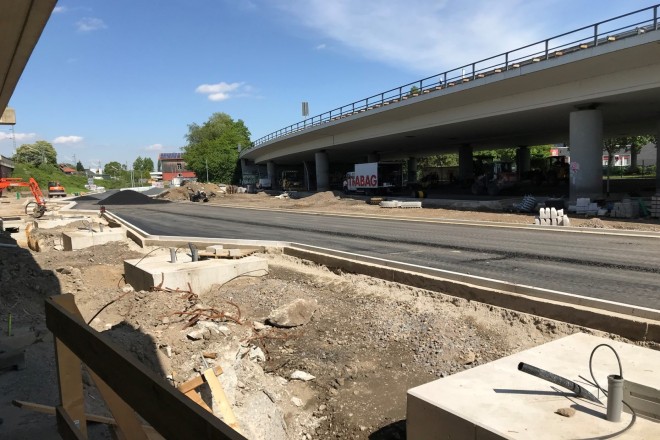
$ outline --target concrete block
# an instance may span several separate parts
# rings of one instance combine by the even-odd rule
[[[191,288],[193,292],[200,293],[209,290],[213,284],[222,284],[240,275],[262,276],[268,273],[268,265],[266,259],[254,256],[250,256],[239,259],[226,260],[222,259],[214,259],[198,261],[193,263],[188,255],[181,256],[176,263],[169,263],[169,255],[162,255],[141,259],[124,260],[124,271],[126,282],[131,285],[137,290],[149,290],[155,286],[175,290],[187,290]]]
[[[408,390],[407,436],[416,440],[439,439],[549,439],[600,438],[620,430],[630,422],[631,415],[623,413],[619,424],[606,421],[606,397],[600,392],[601,405],[574,397],[573,393],[544,380],[517,370],[518,362],[524,362],[577,382],[594,395],[599,395],[594,387],[581,380],[579,376],[590,377],[588,364],[591,351],[599,344],[606,343],[614,347],[624,363],[625,379],[657,389],[660,385],[660,352],[608,339],[578,333]],[[636,423],[626,434],[627,439],[643,439],[660,438],[660,424],[638,417]],[[594,355],[594,372],[598,378],[617,373],[618,369],[609,350],[603,349]],[[554,413],[561,407],[572,407],[578,412],[574,417],[564,418]]]
[[[208,246],[206,248],[206,251],[211,253],[216,254],[218,250],[223,250],[224,248],[224,246],[220,244],[216,245]]]
[[[86,231],[75,231],[63,232],[62,235],[63,246],[65,251],[77,250],[93,246],[100,245],[115,241],[124,241],[126,238],[126,232],[122,229],[116,229],[104,228],[103,232],[98,231],[94,232]]]

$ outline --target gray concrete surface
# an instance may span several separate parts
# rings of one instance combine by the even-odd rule
[[[660,352],[585,334],[578,333],[414,388],[408,391],[407,418],[407,437],[418,440],[444,438],[457,440],[476,439],[547,439],[604,438],[625,428],[631,420],[631,415],[623,413],[619,423],[605,420],[607,398],[579,376],[590,379],[589,355],[596,346],[603,343],[613,346],[622,358],[624,379],[660,389]],[[576,382],[595,396],[599,396],[603,405],[577,398],[570,391],[531,375],[517,371],[518,362],[524,362]],[[607,388],[607,375],[619,373],[615,358],[608,349],[600,349],[594,356],[594,373],[601,386]],[[660,438],[660,424],[638,417],[634,425],[620,438],[633,439],[645,439]],[[561,408],[573,408],[577,413],[569,419],[554,413]]]

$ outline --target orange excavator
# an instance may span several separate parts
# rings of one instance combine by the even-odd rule
[[[12,187],[29,187],[36,201],[30,201],[25,208],[25,213],[30,214],[35,218],[39,218],[43,216],[46,211],[46,205],[44,196],[38,184],[35,179],[31,177],[27,183],[22,178],[0,178],[0,196],[4,189]]]

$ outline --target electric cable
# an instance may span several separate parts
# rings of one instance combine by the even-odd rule
[[[619,375],[623,380],[623,374],[621,361],[619,356],[615,349],[608,344],[598,344],[592,351],[589,360],[589,370],[595,386],[607,396],[607,391],[600,386],[595,377],[592,366],[593,357],[598,348],[602,347],[606,347],[612,350],[617,360],[619,368]],[[637,418],[636,413],[632,407],[626,402],[622,400],[622,403],[631,411],[632,417],[630,422],[623,430],[604,436],[598,437],[589,440],[604,440],[616,437],[628,431],[634,424]]]

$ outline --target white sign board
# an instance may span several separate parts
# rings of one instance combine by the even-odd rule
[[[356,164],[354,173],[350,177],[350,181],[348,183],[349,187],[360,188],[378,188],[378,163],[376,162],[370,163]]]

